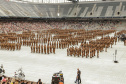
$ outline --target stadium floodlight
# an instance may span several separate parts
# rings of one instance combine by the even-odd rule
[[[57,17],[58,16],[61,14],[57,13]]]

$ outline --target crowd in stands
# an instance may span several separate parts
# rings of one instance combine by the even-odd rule
[[[1,84],[43,84],[41,80],[40,78],[37,82],[36,82],[25,80],[19,80],[11,77],[7,77],[3,75],[1,78],[0,83]]]
[[[28,21],[18,21],[6,20],[4,21],[0,21],[0,31],[5,32],[11,32],[24,31],[35,30],[50,29],[81,29],[90,30],[94,29],[92,30],[106,29],[110,30],[111,29],[116,29],[116,28],[115,24],[116,25],[120,22],[118,21],[85,21],[87,20],[83,21],[66,21],[68,20],[64,21],[36,21],[32,20]]]

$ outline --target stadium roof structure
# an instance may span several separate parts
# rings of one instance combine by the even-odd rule
[[[1,0],[0,1],[0,17],[20,17],[37,18],[125,18],[126,16],[126,1],[111,1],[111,4],[110,1],[104,2],[100,2],[80,3],[72,4],[74,3],[62,3],[48,4],[32,3],[22,3],[12,2]]]
[[[85,2],[83,3],[88,2],[96,2],[109,1],[126,1],[124,0],[5,0],[7,1],[11,1],[23,3],[31,3],[29,2],[34,3],[65,3],[78,2],[82,3]]]
[[[20,2],[24,2],[27,3],[25,2],[29,3],[27,2],[40,3],[65,3],[73,1],[73,2],[80,1],[80,2],[87,1],[103,1],[101,0],[7,0],[10,1]]]

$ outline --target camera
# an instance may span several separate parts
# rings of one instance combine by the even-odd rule
[[[62,71],[60,71],[58,72],[53,74],[51,84],[61,84],[59,83],[64,84],[64,79]]]
[[[25,80],[25,76],[23,70],[22,72],[22,68],[20,68],[17,70],[16,71],[14,75],[15,79],[20,80]]]

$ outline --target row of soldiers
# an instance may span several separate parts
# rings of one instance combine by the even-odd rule
[[[29,33],[26,32],[22,34],[17,34],[18,38],[17,40],[18,42],[23,41],[25,46],[25,41],[28,40],[29,42],[34,40],[36,44],[37,43],[44,43],[44,44],[50,41],[53,41],[54,36],[53,38],[52,35],[47,33],[46,32],[45,36],[42,34],[42,36],[40,32],[40,35],[38,32],[36,36],[34,35],[36,34],[29,32],[31,33],[27,32]],[[79,41],[80,42],[79,40],[88,39],[91,35],[91,39],[93,35],[93,37],[97,35],[93,34],[94,35],[90,34],[88,35],[87,33],[85,37],[78,38],[78,36],[76,39],[76,36],[75,38],[73,34],[72,39],[71,36],[69,37],[70,39],[64,39],[64,40],[68,41],[69,44],[75,45],[75,43]],[[62,36],[60,34],[55,36],[60,36],[60,38],[57,38],[59,42],[59,39],[63,40],[61,39],[63,39]],[[24,39],[24,37],[29,37],[29,39]],[[95,32],[97,33],[98,32],[101,33],[99,32],[103,33],[100,31]],[[89,32],[89,31],[88,30],[88,32]],[[92,32],[93,32],[93,31],[92,30]],[[78,31],[78,33],[79,33],[79,32]],[[32,34],[33,34],[33,35],[32,36]],[[48,35],[46,35],[46,34],[47,34]],[[64,33],[64,35],[65,35],[65,34]],[[45,37],[46,36],[46,39]],[[31,38],[32,37],[34,38]]]
[[[37,43],[44,43],[44,44],[50,41],[56,41],[65,40],[69,42],[69,44],[75,45],[76,44],[74,43],[79,41],[80,42],[84,40],[84,39],[89,40],[87,39],[91,39],[97,36],[98,35],[103,35],[103,31],[100,30],[96,32],[92,32],[95,31],[97,30],[92,30],[91,32],[89,31],[88,30],[86,34],[86,31],[82,33],[81,35],[77,35],[76,36],[73,34],[69,34],[69,31],[68,33],[60,34],[55,34],[54,32],[54,37],[52,32],[51,34],[48,32],[46,32],[44,37],[43,38],[43,34],[39,33],[41,32],[37,33],[37,36],[35,36],[37,41],[39,42]],[[104,35],[107,33],[114,32],[112,31],[106,31],[105,30]],[[76,33],[77,32],[77,34],[79,34],[79,32],[77,31],[74,31]],[[67,36],[69,38],[64,38],[64,36]],[[32,39],[30,40],[35,40],[33,39]],[[80,32],[81,33],[81,30]],[[94,34],[91,34],[92,33]],[[55,38],[56,37],[58,38]]]
[[[112,38],[108,37],[105,37],[98,40],[94,41],[89,41],[89,43],[86,42],[82,43],[81,44],[79,48],[75,47],[76,48],[72,47],[68,48],[67,51],[67,56],[70,56],[68,55],[72,56],[72,55],[80,57],[79,56],[85,57],[83,56],[86,56],[86,58],[90,56],[90,58],[94,57],[97,50],[97,59],[99,56],[99,52],[100,52],[104,51],[104,47],[105,48],[105,52],[107,52],[107,48],[109,48],[111,44],[111,48],[112,48],[113,43],[114,45],[114,40],[116,45],[117,39],[117,37],[110,37]]]
[[[69,56],[70,54],[70,56],[74,55],[74,57],[77,56],[78,57],[82,56],[82,58],[86,56],[86,58],[90,56],[90,58],[94,57],[96,54],[95,55],[96,51],[96,48],[90,48],[86,47],[88,48],[83,48],[79,47],[78,49],[77,47],[73,48],[75,47],[71,47],[67,49],[67,56]],[[99,57],[99,50],[101,49],[97,49],[97,57]]]
[[[64,46],[63,49],[66,48],[66,46],[69,46],[69,45],[78,45],[78,40],[75,39],[73,38],[73,39],[64,39],[60,41],[49,41],[47,42],[47,45],[48,43],[52,42],[57,45],[57,48],[60,48],[61,50],[62,46]],[[22,43],[23,46],[37,45],[38,43],[43,43],[43,42],[39,42],[38,39],[24,40],[19,42]],[[56,46],[55,47],[56,47]]]
[[[6,38],[2,38],[1,36],[0,41],[0,43],[8,42],[8,39]]]
[[[71,38],[69,39],[62,39],[61,42],[65,42],[71,46],[72,45],[78,45],[78,39],[76,38]]]
[[[9,43],[5,42],[7,43],[1,43],[0,45],[0,49],[5,50],[12,50],[13,51],[22,49],[21,48],[21,44],[19,43],[14,44],[16,43]]]
[[[55,47],[55,48],[59,49],[57,48],[62,49],[67,48],[69,46],[68,42],[62,41],[64,42],[58,41],[52,41],[54,42],[51,41],[46,44],[50,45],[54,45]],[[29,46],[38,45],[39,44],[37,40],[25,40],[21,41],[21,44],[24,46]]]
[[[45,46],[47,45],[35,45],[37,46],[33,45],[35,46],[31,46],[31,53],[38,53],[47,54],[54,53],[55,55],[55,46],[53,45],[54,46],[50,45]]]

